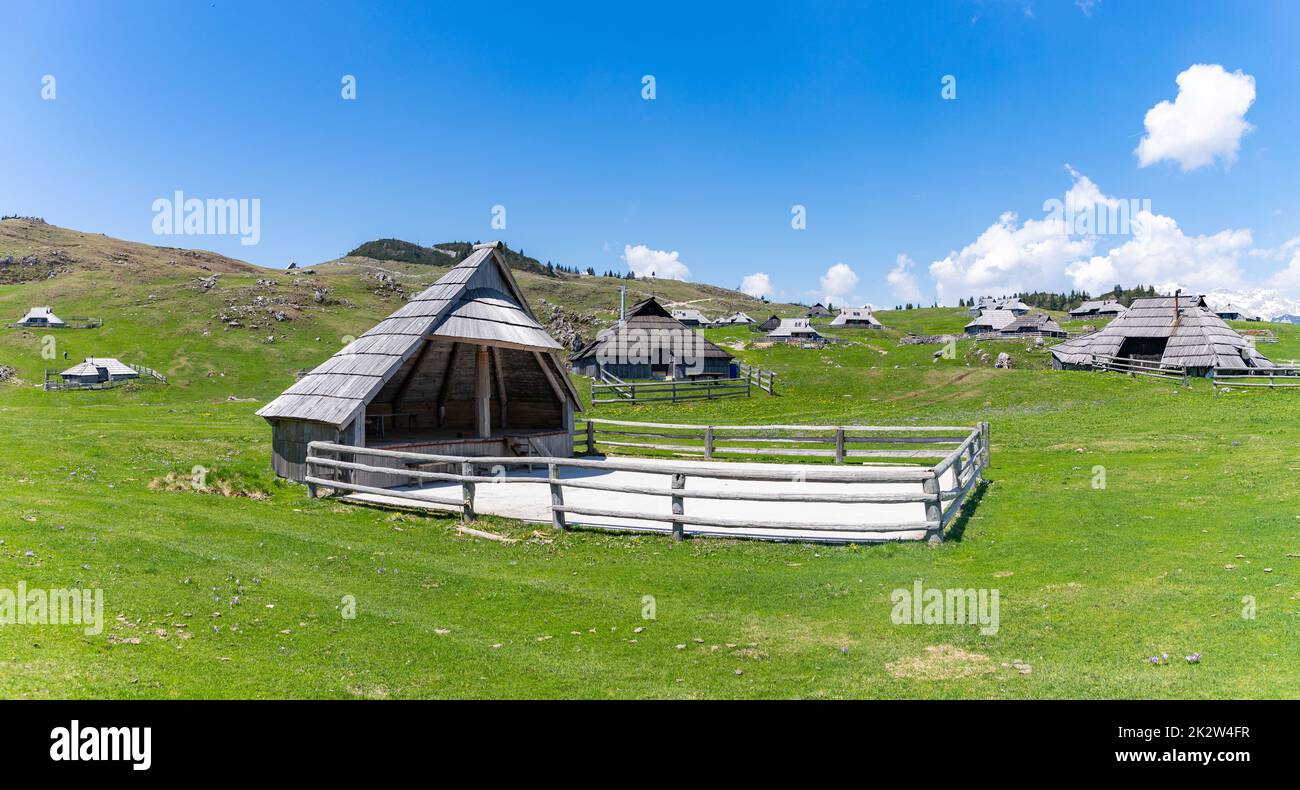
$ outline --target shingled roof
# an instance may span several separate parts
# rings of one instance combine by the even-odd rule
[[[612,346],[616,353],[605,350],[605,358],[626,358],[628,350],[648,346],[645,351],[657,359],[667,352],[679,349],[682,341],[679,333],[690,332],[692,353],[702,358],[723,358],[732,359],[732,355],[677,320],[652,296],[628,308],[623,320],[597,334],[596,338],[569,358],[576,363],[601,350],[602,346]]]
[[[293,386],[256,413],[267,419],[298,419],[342,427],[353,420],[427,340],[441,339],[540,352],[539,356],[568,390],[576,404],[579,399],[565,370],[550,352],[561,348],[536,321],[500,252],[499,243],[477,244],[471,254],[427,289],[296,382]]]
[[[1232,329],[1209,308],[1201,295],[1136,299],[1127,312],[1117,317],[1103,329],[1085,336],[1065,341],[1050,350],[1061,364],[1091,366],[1097,356],[1116,356],[1127,338],[1168,339],[1161,360],[1162,364],[1208,369],[1219,368],[1273,367],[1273,363],[1258,353],[1242,335]],[[1178,320],[1174,320],[1176,299]]]

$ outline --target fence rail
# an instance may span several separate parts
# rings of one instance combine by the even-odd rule
[[[1281,366],[1272,368],[1223,368],[1216,370],[1210,380],[1216,391],[1227,388],[1253,389],[1258,388],[1283,389],[1300,388],[1300,367],[1288,366]]]
[[[765,372],[762,368],[740,363],[738,369],[741,378],[747,379],[754,385],[771,395],[776,395],[775,387],[776,373],[769,370]]]
[[[1132,376],[1143,376],[1175,381],[1179,381],[1189,387],[1189,374],[1186,366],[1167,365],[1162,363],[1125,357],[1117,357],[1105,355],[1095,355],[1093,369],[1097,371],[1106,371],[1123,373]]]
[[[625,519],[667,525],[675,539],[684,538],[690,525],[692,532],[799,540],[801,531],[817,531],[817,540],[871,541],[922,538],[938,541],[957,516],[969,493],[980,483],[990,460],[988,423],[969,428],[853,428],[894,434],[923,431],[962,432],[940,453],[929,453],[939,461],[927,466],[861,466],[852,469],[802,466],[777,469],[719,463],[702,467],[629,460],[545,457],[470,457],[407,452],[320,442],[310,442],[307,459],[309,496],[316,497],[322,489],[343,493],[378,495],[417,507],[432,505],[456,509],[465,521],[474,520],[477,484],[548,485],[551,523],[556,529],[566,529],[582,517]],[[690,500],[895,505],[913,503],[924,506],[922,518],[868,524],[851,517],[832,522],[739,518],[686,512]],[[621,509],[622,497],[603,497],[599,506],[566,500],[566,491],[579,491],[670,498],[668,512]],[[357,483],[352,480],[357,472],[370,476],[391,476],[405,485],[410,480],[460,484],[459,496]],[[589,475],[566,477],[564,471],[573,469],[650,474],[665,480],[667,485],[647,485],[600,481]],[[695,483],[742,481],[786,484],[759,490],[739,490],[714,487],[686,487],[688,478]],[[546,477],[479,474],[479,469],[514,468],[531,464],[546,464]],[[850,484],[847,490],[821,491],[791,488],[791,482]],[[880,490],[872,486],[901,484],[919,485],[919,490]],[[807,430],[814,426],[750,426],[754,429]],[[400,468],[363,463],[360,458],[399,463]],[[431,471],[428,465],[451,471]]]
[[[654,381],[598,381],[594,377],[591,381],[591,401],[593,405],[608,403],[641,403],[669,401],[675,403],[682,401],[742,396],[750,397],[752,382],[749,378]]]

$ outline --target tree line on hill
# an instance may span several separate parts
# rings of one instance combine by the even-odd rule
[[[1024,292],[1013,294],[1010,298],[1016,298],[1030,306],[1045,310],[1066,312],[1075,308],[1087,301],[1098,300],[1114,300],[1128,308],[1135,299],[1160,296],[1153,286],[1138,286],[1127,289],[1117,284],[1111,291],[1093,296],[1086,291],[1073,290],[1059,293],[1044,291]],[[968,299],[959,299],[958,307],[975,307],[979,300],[973,297]]]

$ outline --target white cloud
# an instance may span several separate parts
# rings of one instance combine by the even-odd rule
[[[626,245],[622,257],[637,278],[654,277],[664,279],[685,280],[689,278],[689,268],[679,260],[679,254],[676,250],[670,252],[650,249],[644,244],[634,246]]]
[[[1044,209],[1053,208],[1044,219],[1028,219],[1022,223],[1009,211],[965,247],[931,263],[928,269],[942,303],[953,303],[960,297],[994,296],[1039,289],[1064,290],[1074,288],[1096,294],[1108,291],[1115,285],[1153,285],[1159,288],[1176,283],[1197,292],[1244,287],[1249,279],[1241,263],[1248,256],[1267,256],[1277,260],[1291,260],[1287,267],[1271,275],[1273,288],[1300,290],[1300,261],[1290,256],[1300,255],[1300,239],[1270,251],[1252,250],[1252,235],[1249,229],[1226,229],[1209,235],[1187,235],[1172,217],[1156,214],[1148,208],[1132,209],[1132,235],[1121,236],[1092,235],[1079,231],[1089,225],[1078,220],[1087,211],[1130,207],[1132,203],[1105,194],[1093,181],[1067,166],[1074,182],[1064,198],[1044,202]]]
[[[1093,252],[1095,239],[1069,236],[1064,221],[1055,217],[1042,220],[1026,220],[1022,225],[1014,213],[1006,211],[974,241],[958,251],[950,252],[945,258],[931,263],[929,269],[940,303],[947,303],[966,296],[1001,295],[1039,288],[1060,280],[1066,265]]]
[[[885,276],[895,298],[902,302],[921,303],[922,296],[912,271],[914,263],[910,257],[905,254],[898,254],[896,261],[896,266]]]
[[[846,263],[836,263],[830,267],[820,279],[821,292],[823,301],[829,303],[842,304],[849,300],[859,281],[857,274]]]
[[[1243,118],[1256,96],[1254,77],[1239,70],[1229,73],[1221,65],[1195,64],[1177,76],[1178,94],[1173,102],[1162,101],[1147,111],[1144,121],[1147,133],[1135,150],[1142,168],[1166,159],[1178,162],[1184,172],[1212,164],[1216,158],[1229,165],[1236,160],[1242,135],[1254,128]]]
[[[1157,286],[1178,283],[1200,292],[1214,289],[1239,287],[1244,279],[1239,261],[1250,250],[1252,239],[1250,230],[1226,230],[1210,235],[1186,236],[1173,218],[1142,211],[1133,219],[1134,235],[1130,240],[1113,248],[1106,254],[1073,264],[1067,270],[1074,287],[1094,293],[1109,290],[1114,284],[1153,284]]]
[[[771,297],[774,293],[774,289],[770,277],[766,273],[760,272],[744,276],[739,290],[744,293],[752,297],[760,299],[766,297]]]
[[[1085,16],[1091,16],[1093,9],[1102,0],[1075,0],[1075,4],[1079,7]]]

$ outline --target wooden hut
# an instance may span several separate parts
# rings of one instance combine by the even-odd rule
[[[774,314],[761,323],[751,325],[751,329],[755,331],[766,333],[773,331],[781,324],[781,318]]]
[[[1112,317],[1126,312],[1126,308],[1116,300],[1092,300],[1083,302],[1080,306],[1069,311],[1069,315],[1074,318],[1080,318],[1093,316]]]
[[[1040,313],[1031,313],[1018,317],[998,332],[1007,335],[1037,335],[1053,337],[1066,337],[1067,333],[1048,315]]]
[[[964,329],[967,335],[976,335],[1001,331],[1013,323],[1018,317],[1015,313],[1009,310],[996,309],[983,311],[973,320],[966,325]]]
[[[710,326],[711,322],[697,309],[684,309],[673,309],[671,312],[671,317],[683,325],[692,328],[700,328]]]
[[[595,339],[573,355],[570,360],[574,370],[582,375],[597,376],[603,371],[623,380],[652,379],[731,378],[732,355],[706,339],[702,335],[675,319],[653,296],[632,306],[618,324],[599,333]]]
[[[580,408],[578,395],[555,352],[561,348],[537,322],[501,254],[499,243],[476,245],[468,257],[407,304],[300,379],[284,393],[257,412],[273,426],[273,467],[279,476],[302,481],[308,442],[319,440],[361,446],[465,456],[539,455],[571,456],[574,412]],[[371,482],[391,486],[390,478]]]
[[[865,307],[844,309],[830,322],[829,327],[850,327],[883,328],[881,322],[875,317],[871,308]]]
[[[740,325],[751,325],[755,323],[754,319],[743,312],[736,312],[729,315],[721,317],[715,322],[715,326]]]
[[[827,338],[819,333],[812,325],[810,320],[805,318],[782,319],[778,326],[766,335],[768,339],[774,341],[794,344],[813,343],[821,344],[826,342]]]
[[[1217,369],[1272,368],[1274,364],[1255,350],[1247,339],[1232,329],[1207,306],[1203,296],[1177,296],[1136,299],[1127,311],[1117,317],[1102,329],[1082,337],[1068,340],[1052,348],[1053,366],[1058,369],[1084,369],[1093,367],[1098,356],[1140,360],[1187,368],[1191,375],[1208,376]]]
[[[139,374],[136,370],[114,358],[86,358],[83,362],[61,372],[60,376],[65,383],[81,386],[87,386],[112,381],[138,378]]]
[[[832,311],[820,303],[818,303],[808,310],[805,317],[810,318],[815,318],[832,317]]]
[[[63,328],[67,326],[66,322],[53,313],[51,306],[32,307],[15,326],[35,328]]]

